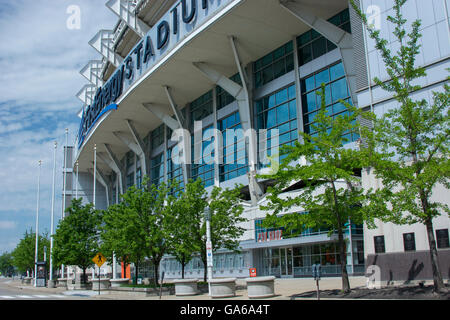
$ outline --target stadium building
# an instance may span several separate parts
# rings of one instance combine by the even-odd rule
[[[220,250],[214,254],[214,277],[249,277],[249,268],[256,268],[258,275],[274,275],[278,277],[311,277],[311,264],[321,263],[324,276],[340,276],[340,264],[336,235],[328,236],[328,230],[308,230],[299,235],[286,234],[285,230],[266,230],[259,226],[267,213],[258,208],[266,202],[265,193],[272,181],[255,177],[266,166],[249,160],[249,145],[258,140],[258,154],[264,154],[277,139],[280,145],[290,144],[299,139],[298,130],[311,133],[315,115],[320,106],[315,91],[325,82],[327,107],[336,116],[349,111],[337,100],[342,99],[380,115],[397,103],[371,80],[376,77],[386,81],[387,75],[380,56],[357,15],[346,0],[108,0],[106,6],[116,14],[118,21],[111,30],[100,30],[89,43],[99,53],[99,59],[89,62],[80,72],[89,81],[78,94],[84,105],[79,114],[81,121],[75,146],[66,148],[64,200],[66,208],[75,194],[102,210],[119,201],[119,195],[132,185],[140,186],[146,174],[154,185],[175,178],[183,185],[190,179],[201,178],[209,191],[215,186],[225,188],[243,184],[245,232],[241,240],[241,254]],[[430,279],[431,275],[425,226],[398,226],[378,222],[375,231],[348,221],[346,234],[348,271],[350,275],[363,275],[369,263],[380,265],[383,281]],[[426,68],[427,76],[420,81],[423,88],[416,96],[431,99],[431,92],[442,89],[448,75],[450,48],[449,8],[446,0],[408,0],[404,10],[405,19],[422,19],[422,50],[417,63]],[[247,148],[230,148],[232,152],[223,156],[237,160],[232,164],[203,161],[192,154],[192,164],[178,164],[172,156],[177,150],[178,141],[170,140],[174,131],[184,129],[192,135],[200,132],[201,140],[192,140],[192,149],[204,151],[211,144],[214,133],[235,128],[257,131],[278,129],[278,137],[260,135],[248,141]],[[375,1],[359,0],[359,4],[393,49],[397,47],[386,19],[392,12],[392,0]],[[445,214],[434,221],[443,276],[448,279],[450,260],[448,233],[450,219]],[[166,278],[180,278],[182,266],[168,255],[159,266]],[[203,266],[197,256],[186,266],[186,277],[203,278]],[[361,170],[361,186],[375,186],[377,182],[371,171]],[[104,272],[127,277],[130,271],[115,265]],[[435,196],[449,203],[449,191],[443,187],[436,190]],[[292,196],[301,192],[301,183],[294,183],[284,193]],[[358,148],[358,135],[350,133],[348,147]],[[151,277],[151,268],[143,266],[143,273]],[[301,213],[303,208],[295,208],[290,213]],[[238,145],[236,139],[225,143]],[[94,147],[97,155],[94,168]]]

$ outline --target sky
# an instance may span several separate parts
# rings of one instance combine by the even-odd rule
[[[56,168],[55,228],[61,216],[62,200],[62,179],[63,157],[62,148],[65,143],[65,128],[69,128],[69,145],[73,145],[80,121],[77,114],[83,103],[74,96],[88,82],[79,72],[90,60],[102,58],[87,42],[101,29],[112,29],[117,21],[116,17],[105,5],[106,0],[0,0],[0,210],[0,254],[12,251],[23,236],[26,230],[35,229],[36,222],[39,168],[38,161],[43,160],[40,178],[39,232],[50,232],[51,214],[54,141],[58,142]]]

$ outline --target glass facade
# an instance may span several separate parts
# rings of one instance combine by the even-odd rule
[[[278,78],[291,71],[294,70],[293,41],[291,41],[258,60],[253,64],[254,70],[254,78],[255,88],[258,88],[268,83],[273,80]]]
[[[164,157],[163,154],[161,154],[151,159],[151,184],[153,184],[157,186],[163,182],[164,182],[164,160],[163,162]]]
[[[214,145],[214,134],[213,127],[212,125],[203,129],[203,140],[202,142],[200,159],[195,159],[194,146],[195,141],[192,138],[192,162],[191,169],[192,167],[191,175],[193,180],[195,181],[200,178],[206,187],[214,185]],[[212,152],[208,152],[209,149]]]
[[[297,112],[295,83],[288,87],[280,90],[260,100],[256,101],[255,106],[255,112],[257,119],[257,129],[279,129],[279,147],[286,144],[293,145],[298,139]],[[269,130],[266,144],[267,150],[267,154],[271,157],[272,138]],[[265,150],[260,150],[261,152]]]
[[[181,164],[176,164],[180,162],[179,157],[175,155],[175,163],[172,159],[173,154],[177,155],[178,153],[178,147],[176,146],[168,150],[167,157],[167,164],[168,178],[169,182],[174,180],[178,182],[180,188],[184,189],[184,183],[183,172]]]
[[[216,92],[217,110],[219,110],[226,106],[235,101],[235,98],[219,86],[216,87]],[[242,85],[240,74],[238,73],[231,77],[230,80],[231,80],[240,85]]]
[[[164,124],[152,131],[150,140],[152,149],[155,149],[164,143]]]
[[[325,98],[326,108],[328,115],[335,117],[348,114],[346,106],[338,101],[341,99],[351,104],[352,103],[342,62],[329,66],[301,80],[302,101],[304,125],[305,132],[315,137],[316,132],[313,126],[315,122],[315,118],[321,107],[321,97],[316,93],[321,91],[321,85],[325,83]],[[348,132],[344,137],[350,142],[356,141],[360,136],[356,133],[352,133]]]
[[[245,141],[245,137],[243,133],[240,119],[239,112],[236,112],[219,121],[218,127],[222,134],[223,140],[223,164],[220,165],[220,182],[226,181],[235,178],[239,176],[244,175],[248,172],[248,163],[246,155]]]
[[[300,66],[305,64],[337,48],[336,46],[328,40],[322,36],[316,31],[312,29],[298,36],[297,40],[299,61]],[[328,21],[346,31],[351,34],[350,20],[348,8],[338,14],[329,19]]]
[[[191,110],[191,124],[192,124],[196,121],[200,121],[202,120],[213,113],[213,94],[212,90],[211,90],[197,99],[192,102],[190,106]]]

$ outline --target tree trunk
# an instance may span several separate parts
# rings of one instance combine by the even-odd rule
[[[83,274],[81,283],[84,284],[86,284],[86,268],[83,268]]]
[[[159,285],[159,273],[158,275],[159,269],[159,264],[161,259],[159,258],[155,260],[154,261],[154,279],[155,287],[158,287]]]
[[[427,219],[425,223],[427,231],[429,245],[429,249],[431,261],[433,276],[434,287],[434,291],[438,293],[446,293],[447,290],[444,284],[441,272],[439,266],[438,257],[435,238],[433,229],[433,225],[431,219]]]
[[[181,258],[182,273],[182,279],[186,278],[185,277],[185,264],[186,266],[184,255],[182,259]]]
[[[347,270],[347,261],[346,248],[342,230],[342,229],[341,225],[338,230],[338,236],[340,255],[341,264],[342,286],[342,292],[347,293],[351,292]]]

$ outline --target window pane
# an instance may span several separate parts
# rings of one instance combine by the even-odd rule
[[[344,70],[343,65],[344,64],[340,63],[335,65],[331,67],[330,66],[330,70],[331,80],[333,81],[344,76],[345,74]]]
[[[299,61],[300,65],[303,65],[311,61],[312,59],[312,46],[313,45],[309,44],[299,50]]]
[[[285,105],[282,105],[277,108],[277,123],[280,124],[285,122],[289,120],[289,113],[288,104],[283,104]]]
[[[280,60],[274,63],[273,68],[274,78],[277,78],[285,74],[286,70],[285,69],[285,60],[283,59]]]
[[[340,99],[344,99],[348,97],[347,84],[347,82],[345,78],[344,78],[332,83],[332,88],[333,102],[335,102],[339,100]]]
[[[319,57],[326,53],[326,39],[322,37],[313,42],[312,45],[313,55],[314,59]]]
[[[315,83],[316,87],[320,87],[322,83],[326,83],[325,84],[329,82],[329,71],[330,70],[326,69],[321,72],[317,74],[316,73],[315,79]]]

